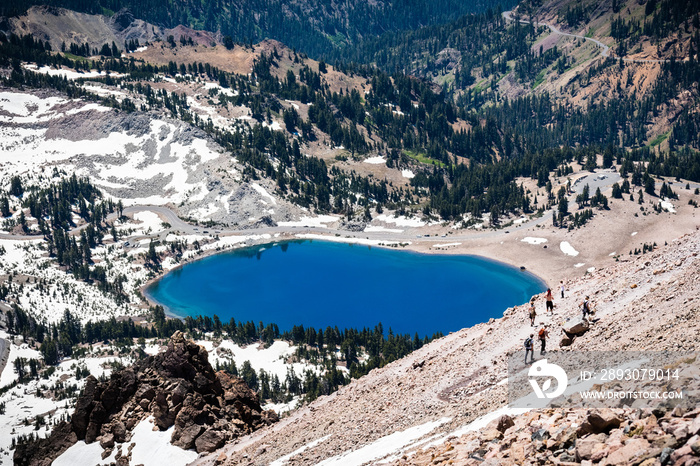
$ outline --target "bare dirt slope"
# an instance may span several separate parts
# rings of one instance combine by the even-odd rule
[[[125,40],[137,39],[142,43],[162,37],[166,30],[137,19],[127,12],[123,11],[118,13],[112,17],[86,14],[60,8],[44,6],[36,6],[29,9],[24,16],[9,19],[10,28],[7,32],[13,32],[19,35],[31,33],[36,39],[48,40],[54,50],[60,50],[62,42],[68,46],[72,43],[80,44],[89,43],[92,48],[100,48],[103,44],[115,42],[119,49],[123,49]]]

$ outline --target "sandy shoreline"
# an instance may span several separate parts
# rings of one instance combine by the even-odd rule
[[[680,199],[673,202],[676,212],[651,213],[640,215],[639,204],[626,200],[610,199],[610,210],[596,210],[594,218],[585,227],[569,230],[552,226],[551,216],[498,230],[456,231],[447,226],[437,225],[406,229],[403,233],[384,232],[380,234],[372,232],[355,232],[313,228],[297,229],[287,228],[270,238],[249,239],[243,244],[236,244],[220,250],[210,249],[184,261],[174,268],[160,274],[141,286],[140,291],[150,305],[160,304],[148,298],[144,290],[167,273],[188,263],[221,253],[287,241],[312,239],[363,244],[395,250],[405,250],[425,254],[477,256],[526,270],[551,288],[557,290],[562,280],[565,286],[593,269],[597,270],[631,258],[628,252],[642,248],[643,244],[656,244],[660,246],[698,229],[700,222],[695,209],[688,204],[688,199],[696,197],[690,190],[678,190]],[[564,252],[563,242],[568,243],[575,256]],[[222,234],[221,238],[241,236],[243,232]],[[648,203],[644,203],[646,213],[650,211]]]

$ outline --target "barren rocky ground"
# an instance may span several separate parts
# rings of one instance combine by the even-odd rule
[[[439,456],[445,463],[475,452],[483,447],[472,440],[476,437],[461,437],[459,430],[480,416],[494,412],[506,404],[506,383],[508,355],[522,353],[522,342],[531,331],[525,305],[506,310],[503,318],[453,333],[422,348],[404,359],[395,362],[290,415],[279,423],[199,460],[198,464],[267,464],[306,445],[307,449],[288,458],[289,464],[314,464],[330,458],[341,464],[360,464],[392,457],[394,461],[411,464],[426,463]],[[565,299],[555,299],[556,308],[553,316],[545,316],[543,297],[537,298],[538,324],[549,323],[552,327],[550,344],[555,351],[598,350],[640,351],[669,349],[697,352],[700,303],[699,233],[692,233],[652,252],[600,269],[581,278],[565,281],[567,292]],[[566,320],[579,316],[578,303],[589,294],[597,309],[596,321],[588,332],[576,338],[570,347],[557,348]],[[403,432],[433,422],[435,427],[397,449],[381,450],[375,442],[393,433]],[[536,411],[515,419],[518,431],[534,426],[553,413]],[[420,446],[419,439],[428,437],[438,445],[413,456]],[[354,463],[352,454],[371,444],[373,453]],[[653,421],[626,413],[618,415],[631,423]],[[630,440],[618,435],[618,448],[625,447]],[[693,421],[676,413],[673,423]],[[560,419],[574,420],[563,411]],[[586,418],[586,413],[578,412],[573,417]],[[608,455],[614,455],[612,447],[606,450]],[[442,311],[437,300],[435,312]]]

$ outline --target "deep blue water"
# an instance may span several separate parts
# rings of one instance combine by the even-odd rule
[[[527,302],[531,296],[546,289],[544,283],[534,275],[504,264],[475,256],[429,255],[397,250],[321,241],[302,241],[270,245],[214,255],[185,265],[169,273],[146,290],[148,297],[166,307],[170,314],[180,317],[217,314],[223,323],[231,320],[276,323],[282,331],[291,330],[292,326],[302,324],[306,327],[372,328],[381,321],[385,331],[390,328],[396,333],[418,333],[421,337],[439,331],[447,333],[500,316],[506,308]]]

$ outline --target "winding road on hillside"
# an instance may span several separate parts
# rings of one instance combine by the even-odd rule
[[[535,22],[528,21],[523,19],[519,19],[519,22],[523,24],[528,24],[532,23],[536,26],[540,25],[548,27],[552,33],[559,35],[581,39],[592,42],[602,49],[601,57],[610,57],[610,47],[598,40],[593,38],[564,32],[560,30],[556,27],[550,24],[535,21]],[[623,62],[640,63],[664,63],[670,60],[654,59],[640,59],[626,58],[622,57]],[[512,16],[512,10],[502,12],[502,16],[508,21],[512,21],[516,20]]]
[[[252,228],[226,228],[219,226],[208,227],[189,223],[181,219],[170,207],[154,205],[137,205],[124,208],[123,214],[133,214],[141,212],[152,212],[160,216],[163,221],[171,226],[156,234],[131,236],[127,239],[132,242],[155,237],[165,238],[169,232],[177,232],[183,235],[222,236],[247,236],[285,234],[296,236],[311,234],[380,241],[408,243],[439,243],[476,240],[504,236],[526,230],[537,225],[550,224],[553,210],[546,211],[542,216],[528,219],[519,224],[515,223],[502,229],[477,231],[473,230],[466,232],[439,236],[425,234],[422,227],[391,227],[392,230],[404,230],[400,232],[396,231],[354,231],[316,226],[271,226]],[[603,192],[621,179],[618,173],[612,169],[587,174],[576,179],[573,186],[575,193],[581,193],[587,183],[593,193],[599,186]],[[43,240],[42,235],[24,235],[0,233],[0,240],[18,240],[22,241]],[[684,189],[685,184],[691,189],[700,188],[700,183],[684,181],[680,183],[668,182],[673,187]],[[84,224],[73,229],[71,233],[75,234],[88,225]],[[108,216],[106,220],[113,220],[118,216],[115,212]]]
[[[348,238],[353,238],[392,242],[424,242],[465,241],[492,237],[522,230],[544,223],[551,219],[552,211],[547,211],[541,216],[504,229],[478,232],[472,231],[466,234],[452,234],[440,236],[422,234],[421,227],[397,227],[393,229],[403,229],[403,232],[392,231],[356,232],[348,230],[314,226],[275,226],[241,229],[230,229],[217,226],[211,227],[190,224],[183,220],[170,207],[151,205],[136,205],[124,208],[123,214],[131,214],[148,211],[155,213],[171,226],[158,234],[134,236],[130,237],[129,241],[144,239],[151,237],[164,236],[171,232],[178,232],[184,235],[220,236],[241,235],[248,236],[270,234],[288,234],[292,235],[309,234],[318,234]],[[43,235],[24,235],[0,233],[0,240],[18,240],[22,241],[43,240]],[[73,229],[71,233],[76,233],[87,225],[82,225]],[[108,216],[108,220],[116,219],[116,212]]]
[[[228,235],[238,235],[289,234],[293,235],[306,234],[320,234],[382,241],[401,242],[438,242],[448,240],[452,241],[456,240],[465,241],[498,236],[525,229],[545,222],[551,219],[551,211],[546,212],[543,216],[532,219],[519,225],[515,225],[507,229],[478,232],[471,232],[467,234],[453,234],[442,236],[429,236],[420,234],[420,227],[403,227],[404,231],[400,233],[394,231],[356,232],[347,230],[313,226],[274,226],[243,229],[231,229],[216,227],[210,228],[189,224],[181,219],[169,207],[140,205],[124,208],[125,214],[148,211],[156,213],[167,221],[171,226],[170,231],[178,231],[183,234],[219,236]]]

